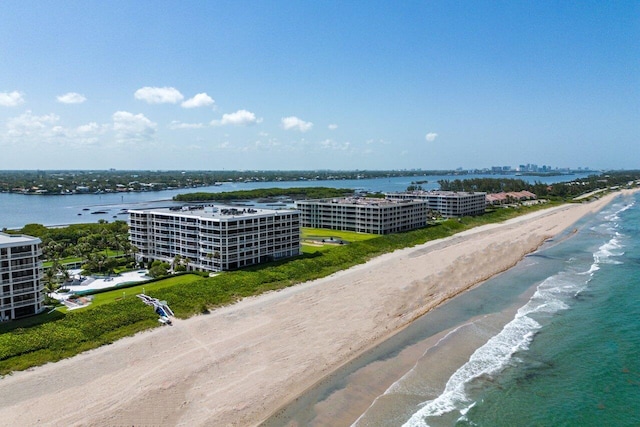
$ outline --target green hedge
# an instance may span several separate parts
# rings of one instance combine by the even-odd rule
[[[330,250],[301,256],[294,259],[286,260],[200,279],[185,285],[175,285],[148,292],[151,296],[167,301],[177,317],[185,318],[214,307],[234,302],[241,298],[272,290],[284,288],[298,283],[326,276],[354,265],[360,264],[375,256],[398,249],[417,245],[430,240],[446,237],[474,226],[500,221],[534,210],[528,208],[519,210],[498,210],[485,216],[444,221],[436,225],[408,232],[383,236],[336,247]],[[155,312],[136,298],[130,298],[95,307],[91,310],[70,311],[63,318],[28,328],[19,328],[0,335],[0,375],[74,355],[82,351],[108,343],[125,336],[159,325]]]
[[[62,319],[42,324],[29,328],[22,328],[0,335],[0,374],[5,374],[17,368],[16,363],[23,369],[43,362],[54,361],[77,354],[80,348],[84,350],[97,347],[129,334],[148,328],[157,324],[157,316],[153,310],[143,304],[137,299],[129,299],[115,302],[111,304],[101,306],[89,311],[70,311]],[[42,352],[44,349],[47,354],[47,360],[42,361],[39,355],[30,359],[23,356]],[[124,335],[117,333],[127,331]]]

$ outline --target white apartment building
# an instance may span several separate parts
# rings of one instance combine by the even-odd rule
[[[482,192],[464,192],[442,191],[412,191],[414,192],[394,193],[389,193],[385,195],[387,199],[396,200],[423,200],[427,202],[429,210],[436,211],[446,218],[456,218],[466,216],[475,216],[484,214],[486,207],[486,193]]]
[[[301,254],[299,212],[295,210],[245,209],[221,206],[199,206],[195,207],[171,208],[143,210],[130,210],[130,241],[138,249],[137,258],[144,261],[155,260],[172,263],[177,255],[188,264],[187,268],[205,271],[217,271],[232,270],[273,260],[295,256]]]
[[[44,284],[42,280],[41,239],[29,236],[0,233],[0,320],[5,321],[40,313],[44,306]]]
[[[395,200],[351,197],[343,198],[296,201],[296,207],[300,212],[301,223],[303,227],[323,228],[346,231],[377,234],[385,234],[410,230],[426,226],[428,208],[426,201],[416,200]]]

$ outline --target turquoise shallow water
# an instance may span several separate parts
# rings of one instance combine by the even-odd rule
[[[602,211],[581,223],[575,236],[529,257],[529,265],[517,275],[510,274],[508,281],[528,281],[536,276],[535,271],[544,272],[535,293],[506,326],[473,354],[468,361],[449,378],[445,390],[437,397],[405,410],[412,413],[403,424],[409,426],[444,425],[477,426],[640,426],[640,197],[620,197]],[[401,379],[391,391],[404,389]]]
[[[620,196],[602,210],[583,219],[561,235],[546,243],[542,249],[526,257],[515,267],[433,310],[390,339],[341,368],[266,422],[263,426],[349,426],[363,427],[488,426],[640,426],[640,197]]]

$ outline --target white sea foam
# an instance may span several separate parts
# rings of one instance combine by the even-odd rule
[[[600,246],[597,251],[593,255],[595,265],[604,264],[606,263],[611,264],[620,264],[621,262],[611,258],[618,257],[624,255],[623,246],[620,239],[622,235],[619,233],[615,233],[614,237],[613,237],[606,243]]]
[[[561,273],[548,278],[540,284],[532,297],[524,306],[520,308],[512,321],[505,325],[501,332],[496,335],[473,353],[468,362],[458,369],[449,379],[442,394],[430,401],[425,402],[422,406],[403,426],[408,427],[428,426],[428,418],[439,416],[457,411],[463,416],[475,402],[466,393],[467,386],[476,379],[484,377],[490,378],[500,372],[511,363],[514,354],[519,351],[527,350],[536,332],[541,328],[541,324],[533,318],[537,315],[552,314],[568,308],[567,304],[562,300],[569,298],[585,285],[583,280],[575,280],[577,276],[568,277],[566,273]]]
[[[483,346],[476,350],[467,362],[451,376],[443,392],[435,399],[425,402],[421,406],[404,425],[404,427],[428,426],[429,418],[449,414],[459,414],[458,420],[465,420],[469,410],[475,403],[467,391],[469,386],[475,381],[482,378],[490,379],[510,364],[519,360],[513,356],[518,351],[528,349],[535,334],[541,327],[540,322],[548,315],[569,308],[567,304],[570,298],[586,288],[593,277],[603,264],[620,264],[616,258],[624,256],[625,236],[619,232],[621,213],[631,208],[636,203],[632,203],[621,206],[615,206],[615,211],[604,216],[606,222],[590,229],[599,234],[603,232],[611,238],[593,253],[593,261],[587,271],[579,272],[563,271],[549,278],[539,285],[535,293],[527,303],[519,309],[514,319],[497,335],[493,337]]]

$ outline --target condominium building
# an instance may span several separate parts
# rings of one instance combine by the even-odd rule
[[[486,206],[486,193],[482,192],[464,192],[442,191],[411,191],[413,192],[395,193],[389,193],[385,195],[387,199],[396,200],[425,200],[428,204],[428,210],[436,211],[446,218],[454,218],[466,216],[474,216],[481,215],[485,212]]]
[[[0,320],[5,321],[40,313],[44,306],[44,285],[42,281],[41,240],[30,236],[0,233]]]
[[[214,271],[232,270],[273,260],[295,256],[301,254],[299,212],[295,210],[243,209],[221,206],[199,206],[177,208],[140,210],[130,210],[130,241],[138,249],[137,258],[142,261],[157,260],[172,263],[178,256],[188,264],[187,268],[205,271]]]
[[[426,226],[428,208],[426,201],[414,200],[394,200],[367,198],[349,197],[343,198],[296,201],[296,207],[300,212],[302,226],[309,227],[377,234],[385,234],[404,231]]]

